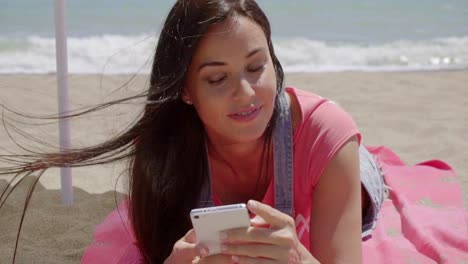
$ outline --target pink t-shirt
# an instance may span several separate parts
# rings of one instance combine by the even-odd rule
[[[357,135],[360,143],[361,136],[354,121],[351,116],[340,107],[331,101],[309,92],[292,88],[286,88],[286,91],[291,95],[296,97],[300,107],[301,113],[301,118],[296,127],[293,134],[293,159],[294,187],[293,194],[296,229],[298,237],[304,246],[310,249],[310,237],[309,233],[312,196],[313,190],[326,167],[329,162],[343,145],[352,137]],[[273,180],[271,181],[262,202],[273,207],[275,197]],[[220,200],[213,196],[216,205],[221,205]]]

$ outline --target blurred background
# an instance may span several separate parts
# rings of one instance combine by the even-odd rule
[[[468,165],[467,160],[468,106],[468,0],[288,0],[258,0],[272,23],[274,46],[287,75],[287,85],[310,91],[335,101],[353,116],[363,136],[363,145],[384,145],[395,151],[408,165],[438,158],[452,166],[458,176],[443,177],[437,194],[453,197],[463,207],[468,208]],[[152,57],[164,19],[175,0],[67,0],[68,51],[70,98],[71,109],[86,109],[141,93],[147,89]],[[57,88],[55,47],[54,0],[0,0],[0,122],[0,155],[7,153],[26,153],[22,147],[40,152],[52,152],[58,149],[58,130],[56,120],[34,118],[57,115]],[[55,168],[48,170],[40,180],[28,209],[19,243],[17,263],[78,263],[87,247],[92,244],[94,230],[125,196],[128,185],[124,162],[73,169],[74,204],[70,207],[61,205],[59,170]],[[79,148],[102,143],[124,131],[137,121],[146,103],[145,97],[95,111],[71,120],[72,146]],[[0,211],[0,263],[11,263],[26,195],[34,177],[29,177],[15,189]],[[424,206],[443,207],[443,202],[426,197],[422,201]],[[10,176],[0,176],[0,191],[12,184]],[[424,182],[414,188],[426,188]],[[36,138],[26,137],[22,131]],[[22,116],[6,109],[26,115]]]

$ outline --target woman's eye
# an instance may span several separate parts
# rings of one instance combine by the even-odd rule
[[[264,69],[265,69],[266,65],[261,65],[261,66],[251,69],[247,70],[250,72],[258,72]]]
[[[212,79],[208,79],[208,83],[211,84],[216,85],[214,84],[219,84],[227,77],[225,76],[222,77],[217,79],[211,80]]]

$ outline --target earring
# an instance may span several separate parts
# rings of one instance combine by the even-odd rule
[[[192,105],[192,101],[188,100],[186,102],[188,105]]]

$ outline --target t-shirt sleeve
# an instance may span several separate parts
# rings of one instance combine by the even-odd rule
[[[304,178],[304,186],[308,186],[309,190],[312,191],[330,161],[337,153],[353,136],[357,136],[360,145],[361,139],[361,135],[354,120],[348,113],[335,103],[326,99],[308,115],[304,117],[304,126],[302,130],[302,138],[304,150],[302,153],[308,156],[302,157],[308,164],[307,173]]]

